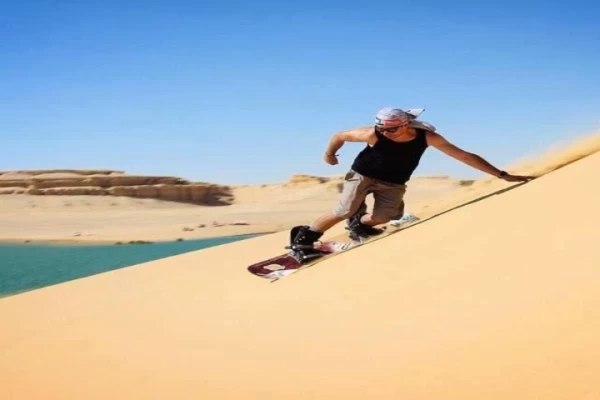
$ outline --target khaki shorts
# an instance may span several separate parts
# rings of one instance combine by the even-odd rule
[[[374,206],[372,214],[377,219],[389,220],[401,217],[404,212],[404,196],[406,189],[406,185],[390,183],[367,177],[360,174],[355,171],[351,170],[344,177],[343,187],[340,200],[338,206],[333,210],[334,215],[346,219],[358,213],[362,213],[366,212],[366,206],[365,199],[367,195],[372,193],[374,198]]]

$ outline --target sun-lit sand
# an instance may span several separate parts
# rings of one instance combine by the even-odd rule
[[[295,176],[287,182],[259,185],[232,186],[233,199],[232,204],[224,206],[209,206],[162,200],[116,196],[100,196],[32,195],[20,194],[0,195],[0,240],[22,242],[26,240],[76,242],[109,242],[134,240],[171,241],[179,238],[190,239],[253,233],[273,232],[287,229],[291,226],[309,221],[335,206],[339,197],[338,188],[342,178],[337,176],[324,178]],[[471,182],[447,177],[417,177],[410,185],[411,189],[407,197],[411,210],[462,189]]]
[[[534,160],[518,162],[510,172],[540,174],[539,178],[522,185],[487,178],[469,185],[452,184],[411,203],[422,222],[396,234],[335,257],[273,284],[247,273],[245,266],[284,251],[289,232],[283,231],[151,262],[0,299],[0,399],[287,399],[418,399],[503,400],[507,399],[582,400],[600,399],[600,234],[600,178],[600,136],[596,135]],[[124,225],[137,224],[150,213],[157,219],[136,228],[164,238],[182,227],[211,220],[242,219],[257,225],[267,210],[276,215],[292,208],[300,221],[318,214],[338,196],[328,185],[311,183],[306,188],[277,186],[269,189],[290,201],[284,203],[256,187],[240,188],[233,214],[212,214],[204,220],[187,205],[176,206],[153,202],[112,212],[115,219],[127,217]],[[30,236],[28,229],[18,230],[18,224],[32,224],[41,214],[48,216],[48,228],[40,227],[40,238],[56,235],[55,218],[63,221],[94,220],[92,207],[111,209],[111,205],[73,206],[75,217],[50,203],[12,215],[3,204],[3,235],[6,226],[17,229],[11,237]],[[126,233],[127,227],[102,230],[100,221],[80,229],[95,234],[94,239],[113,238]],[[160,231],[160,219],[173,222],[173,232]],[[30,201],[14,197],[13,210]],[[327,236],[338,234],[344,227],[336,226]],[[121,200],[132,206],[137,200]]]

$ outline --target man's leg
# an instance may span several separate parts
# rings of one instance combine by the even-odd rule
[[[323,215],[315,220],[311,225],[311,229],[320,232],[324,232],[334,226],[338,223],[345,219],[344,217],[340,217],[332,212]]]
[[[406,187],[402,185],[385,184],[377,181],[370,186],[375,200],[374,204],[373,213],[369,213],[357,214],[349,219],[348,224],[348,228],[350,231],[350,236],[355,240],[361,240],[370,236],[381,234],[383,230],[375,227],[376,225],[383,224],[389,221],[398,214],[401,208],[403,209],[403,198]]]
[[[346,219],[346,224],[349,229],[350,229],[353,224],[354,223],[355,223],[357,219],[361,218],[363,215],[367,214],[367,207],[366,202],[364,199],[357,211]]]
[[[406,190],[406,185],[389,185],[378,183],[374,194],[375,202],[372,214],[365,215],[362,220],[364,224],[373,225],[384,224],[395,218],[400,218],[404,213],[404,197]]]
[[[357,209],[362,205],[372,182],[354,171],[349,171],[344,178],[344,183],[338,206],[331,212],[325,214],[318,218],[309,226],[300,227],[297,235],[292,240],[292,244],[310,245],[320,238],[327,230],[355,213]]]
[[[373,226],[383,224],[389,221],[391,219],[388,219],[377,217],[374,214],[368,213],[361,217],[361,223],[365,224],[366,225]]]
[[[399,219],[403,217],[404,213],[405,204],[403,199],[401,199],[396,208],[395,213],[391,214],[393,206],[391,203],[388,209],[384,211],[384,215],[381,214],[381,209],[379,209],[377,215],[375,215],[375,209],[373,214],[366,214],[361,218],[361,222],[365,224],[373,226],[386,223],[392,220]],[[392,198],[399,196],[403,196],[404,192],[403,190],[401,193],[395,193],[391,194]],[[381,207],[381,204],[378,206]]]

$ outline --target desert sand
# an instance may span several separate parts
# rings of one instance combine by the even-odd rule
[[[283,231],[147,263],[0,299],[0,318],[4,328],[0,332],[0,398],[7,399],[322,399],[499,399],[590,400],[600,398],[600,240],[600,178],[600,136],[595,136],[535,160],[518,163],[510,172],[539,174],[538,178],[522,185],[485,178],[413,211],[424,220],[394,235],[335,257],[272,284],[245,271],[247,264],[272,256],[286,245],[288,233]],[[344,228],[339,225],[326,235],[333,236]]]
[[[34,195],[19,193],[0,195],[0,241],[30,242],[111,243],[135,240],[154,241],[172,241],[180,238],[185,240],[232,235],[272,232],[288,229],[292,226],[310,221],[337,205],[342,176],[319,177],[302,175],[294,175],[286,182],[257,185],[239,185],[227,186],[212,184],[227,193],[227,202],[218,205],[165,200],[158,198],[139,198],[127,196],[87,195]],[[450,178],[446,176],[417,177],[411,181],[407,201],[411,210],[438,200],[470,185],[473,181]],[[41,186],[57,185],[56,181],[71,185],[76,184],[77,173],[57,172],[41,173],[37,171],[35,175]],[[0,182],[24,180],[31,179],[31,174],[21,173],[0,174]],[[59,187],[53,193],[90,192],[88,188],[75,187],[71,188]],[[115,173],[92,174],[97,179],[114,179]],[[197,184],[201,190],[204,184]]]

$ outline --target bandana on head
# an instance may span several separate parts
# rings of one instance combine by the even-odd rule
[[[403,125],[409,122],[409,115],[405,111],[395,108],[387,107],[380,110],[377,114],[375,119],[376,121],[376,126],[381,127],[395,127]]]
[[[410,109],[406,111],[396,108],[388,107],[382,109],[377,113],[376,120],[376,126],[384,128],[400,126],[409,121],[411,127],[428,130],[434,132],[435,132],[437,127],[427,122],[416,119],[426,110],[423,108]]]

